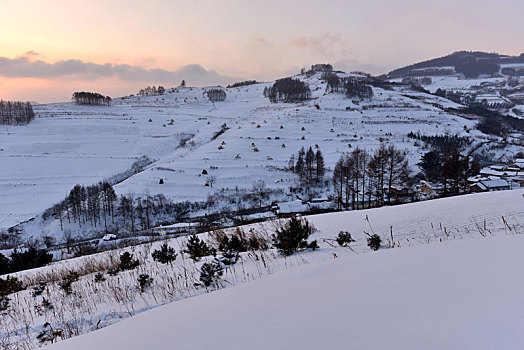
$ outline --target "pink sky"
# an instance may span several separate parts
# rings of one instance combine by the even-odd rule
[[[113,97],[136,92],[139,88],[150,85],[176,86],[183,78],[191,85],[223,84],[242,79],[270,80],[295,73],[302,67],[319,62],[329,62],[341,70],[364,70],[374,74],[384,73],[397,67],[461,50],[478,50],[508,54],[524,53],[524,43],[520,34],[524,32],[524,3],[520,0],[428,0],[305,1],[163,0],[140,1],[132,0],[49,1],[45,0],[0,1],[0,98],[47,102],[68,100],[74,90],[95,90]]]

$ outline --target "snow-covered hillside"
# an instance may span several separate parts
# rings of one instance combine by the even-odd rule
[[[522,330],[524,326],[522,297],[524,290],[522,259],[524,237],[520,235],[484,239],[447,242],[443,244],[404,249],[395,249],[369,254],[348,256],[286,270],[260,280],[201,296],[187,299],[149,311],[104,329],[50,346],[49,349],[123,349],[127,350],[157,348],[208,349],[480,349],[521,349],[524,342]]]
[[[75,184],[91,184],[125,171],[141,156],[147,156],[155,162],[142,171],[114,187],[118,194],[162,194],[176,201],[205,201],[209,194],[224,189],[240,189],[251,188],[255,180],[263,180],[269,188],[286,190],[297,181],[293,173],[283,171],[290,157],[301,148],[318,145],[324,154],[327,166],[332,167],[341,154],[357,146],[373,150],[382,142],[391,143],[406,151],[413,169],[424,150],[405,135],[411,131],[429,135],[449,133],[475,137],[479,143],[489,138],[474,129],[476,121],[443,111],[447,107],[458,106],[448,100],[403,89],[385,90],[375,87],[373,100],[355,103],[341,94],[325,94],[326,86],[319,73],[309,78],[299,76],[311,87],[313,99],[301,104],[271,103],[263,95],[263,89],[272,83],[265,83],[228,89],[226,102],[208,102],[204,88],[185,88],[169,89],[163,96],[137,96],[115,99],[112,107],[77,106],[71,103],[41,105],[35,106],[36,119],[27,126],[0,126],[0,189],[2,196],[0,204],[0,227],[6,228],[39,215],[45,209],[64,198]],[[46,227],[37,222],[27,228],[26,235],[56,235],[56,226]],[[206,187],[203,169],[216,179],[212,187]],[[498,149],[491,150],[493,157],[515,153],[508,144],[509,152]],[[216,134],[225,123],[228,129],[214,140]]]
[[[248,322],[245,327],[264,327],[270,322],[294,330],[290,322],[295,317],[331,317],[339,323],[335,305],[341,305],[345,322],[352,325],[363,322],[355,331],[356,344],[372,340],[358,336],[374,330],[363,331],[375,321],[382,332],[401,332],[396,327],[407,329],[430,307],[425,328],[407,333],[415,337],[433,337],[430,327],[453,315],[453,309],[466,312],[473,304],[485,309],[483,294],[477,300],[474,295],[469,304],[462,301],[474,285],[489,295],[494,287],[485,287],[482,280],[465,279],[463,289],[448,289],[460,282],[459,277],[471,272],[476,277],[486,266],[478,259],[485,254],[486,262],[506,258],[502,252],[508,244],[519,244],[524,233],[524,190],[515,190],[468,195],[374,209],[308,216],[307,220],[318,229],[309,239],[318,241],[320,250],[304,251],[285,258],[274,249],[244,252],[236,265],[226,270],[221,287],[247,284],[274,274],[282,274],[257,287],[259,300],[248,300],[272,312]],[[10,296],[11,306],[0,320],[0,339],[15,346],[38,344],[37,337],[46,321],[61,331],[65,339],[104,327],[157,306],[169,303],[199,303],[202,294],[214,290],[197,284],[202,264],[213,260],[211,255],[196,263],[181,254],[172,265],[163,265],[152,260],[151,253],[163,243],[157,242],[58,262],[42,268],[16,273],[18,277],[30,285],[29,289]],[[281,314],[271,306],[276,304],[275,294],[283,293],[284,287],[294,290],[292,285],[277,286],[285,279],[308,284],[312,294],[304,294],[303,308],[294,305]],[[163,323],[179,322],[192,329],[188,336],[202,331],[195,323],[204,322],[209,318],[186,318],[186,313],[173,313],[173,321],[148,321],[147,334],[161,328]],[[138,269],[122,271],[115,275],[109,274],[123,251],[131,252],[140,262]],[[244,232],[270,238],[280,222],[268,222],[241,227]],[[59,283],[72,271],[80,272],[80,279],[72,284],[72,294],[65,294]],[[351,248],[339,247],[334,240],[340,231],[349,231],[355,240]],[[367,234],[378,234],[384,243],[380,252],[372,252],[367,246]],[[151,287],[142,291],[136,285],[140,274],[147,274],[153,278]],[[514,259],[510,265],[504,259],[493,265],[493,269],[501,264],[506,268],[519,268],[518,259],[508,251],[508,259]],[[179,252],[186,246],[187,237],[165,241]],[[43,296],[32,296],[33,287],[43,280],[48,282]],[[236,314],[249,310],[242,307],[216,317],[249,317]],[[360,295],[375,293],[376,304],[363,304]],[[494,245],[492,252],[469,250],[472,245]],[[457,241],[464,241],[463,245],[448,251],[443,248]],[[199,236],[213,244],[216,232]],[[440,289],[427,294],[426,287],[440,284]],[[103,281],[95,281],[96,272],[102,272]],[[404,332],[399,345],[410,340]],[[442,270],[437,267],[448,262],[454,263]],[[488,314],[489,320],[498,320],[499,315]],[[437,314],[445,306],[450,314]],[[400,316],[405,306],[409,316]],[[45,298],[52,308],[42,306]],[[438,295],[446,295],[446,299],[433,299]],[[429,244],[433,246],[427,250],[419,248]],[[295,268],[310,264],[301,271]],[[245,332],[256,332],[255,328],[250,328]],[[235,229],[225,230],[231,235]],[[246,294],[254,294],[246,287]],[[182,301],[190,297],[196,301]],[[456,291],[457,299],[450,298]],[[205,304],[194,308],[205,309]],[[329,332],[325,326],[321,332]]]

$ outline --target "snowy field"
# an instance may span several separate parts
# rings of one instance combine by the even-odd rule
[[[353,341],[356,348],[375,348],[392,341],[392,334],[398,335],[394,348],[416,348],[425,342],[439,348],[488,348],[488,341],[507,349],[516,344],[520,305],[516,304],[524,284],[517,284],[520,254],[524,229],[524,189],[468,195],[375,209],[308,216],[307,220],[318,229],[309,239],[318,241],[320,250],[301,252],[285,259],[273,249],[240,254],[241,260],[226,272],[216,296],[201,296],[216,289],[197,285],[200,267],[211,256],[196,263],[186,257],[179,256],[172,266],[159,264],[151,259],[151,254],[162,242],[153,243],[59,262],[45,267],[15,274],[31,287],[41,280],[49,281],[43,296],[53,305],[54,309],[42,309],[42,297],[31,297],[32,288],[10,296],[12,308],[0,318],[0,341],[11,342],[13,348],[29,348],[38,343],[35,338],[47,321],[56,329],[62,329],[64,338],[70,338],[108,326],[131,316],[139,315],[136,319],[78,339],[76,343],[63,343],[64,348],[80,348],[90,346],[111,334],[117,348],[125,348],[127,341],[122,339],[123,329],[148,329],[139,333],[143,338],[131,342],[143,349],[146,342],[165,341],[164,327],[170,327],[169,338],[176,333],[175,346],[193,343],[195,349],[204,347],[210,339],[196,336],[202,332],[216,332],[217,347],[222,348],[228,338],[233,348],[279,344],[278,348],[290,348],[302,342],[318,347],[322,339],[328,348],[346,348],[340,343]],[[107,271],[123,251],[132,252],[141,264],[137,269],[110,276]],[[279,221],[241,227],[244,232],[270,238]],[[70,271],[80,271],[81,279],[73,284],[73,293],[66,296],[57,283]],[[336,246],[333,240],[340,231],[349,231],[355,240],[350,249]],[[372,253],[367,246],[367,234],[379,234],[383,241],[381,250]],[[145,273],[154,278],[151,288],[142,292],[137,287],[137,277]],[[166,241],[179,252],[186,246],[186,237]],[[94,282],[95,271],[103,271],[106,282]],[[229,339],[235,327],[227,327],[231,325],[243,324],[235,339]],[[212,243],[214,233],[200,235]],[[490,326],[501,319],[507,320],[495,329]],[[216,318],[228,321],[211,327]],[[301,334],[315,335],[307,341],[300,338]],[[257,337],[266,337],[273,331],[276,336],[263,340]],[[166,304],[172,304],[152,311],[142,312]],[[469,328],[457,328],[461,324],[467,324]],[[507,310],[512,302],[516,309]],[[474,332],[483,333],[472,339]],[[195,311],[190,316],[186,308]],[[371,334],[385,335],[373,338]],[[223,301],[215,302],[222,295]]]
[[[406,151],[413,169],[425,150],[405,136],[411,131],[429,135],[449,133],[476,137],[478,141],[485,141],[487,137],[474,129],[476,121],[444,112],[443,108],[456,106],[452,102],[433,96],[407,91],[389,91],[374,87],[374,99],[356,104],[341,94],[325,94],[326,84],[317,75],[307,80],[313,93],[313,99],[301,104],[271,104],[262,92],[270,83],[228,89],[226,102],[209,103],[202,88],[178,88],[160,96],[137,96],[114,100],[112,107],[87,107],[66,103],[35,106],[36,119],[27,126],[0,126],[0,227],[6,228],[41,214],[44,210],[65,197],[75,184],[89,185],[126,170],[142,155],[155,161],[151,166],[114,187],[118,194],[163,194],[176,201],[205,201],[209,194],[224,188],[250,189],[254,181],[262,179],[269,188],[286,190],[297,181],[293,174],[283,171],[290,157],[302,147],[319,146],[325,156],[326,166],[332,167],[342,153],[358,146],[373,151],[382,142],[391,143]],[[26,235],[54,234],[36,223]],[[213,188],[204,186],[203,168],[216,178]],[[212,138],[225,122],[228,128],[219,138]],[[504,154],[503,150],[497,150],[493,157]],[[186,139],[185,147],[180,147],[181,139]]]
[[[404,249],[393,249],[370,254],[348,256],[282,271],[263,279],[198,297],[187,299],[146,312],[104,329],[50,346],[49,349],[146,349],[167,347],[185,349],[466,349],[523,349],[524,305],[521,298],[524,293],[524,280],[516,277],[524,273],[522,254],[524,247],[524,235],[448,242],[444,244]]]

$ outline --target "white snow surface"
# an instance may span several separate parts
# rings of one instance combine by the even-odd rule
[[[266,278],[201,296],[187,299],[143,313],[112,326],[53,345],[48,349],[124,349],[128,350],[161,348],[184,349],[453,349],[523,349],[524,305],[521,298],[524,294],[523,263],[524,237],[520,235],[482,239],[455,241],[432,245],[379,251],[375,253],[355,255],[307,265],[276,273]]]

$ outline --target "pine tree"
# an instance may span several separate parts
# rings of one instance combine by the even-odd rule
[[[278,249],[278,251],[284,255],[288,256],[300,249],[305,249],[308,245],[307,240],[312,233],[313,229],[307,220],[302,220],[296,217],[292,217],[283,228],[277,229],[276,234],[273,235],[273,246]]]
[[[186,249],[185,248],[184,253],[190,254],[191,259],[198,261],[202,257],[210,255],[216,255],[216,251],[208,246],[204,241],[199,239],[194,233],[193,235],[189,237]]]
[[[223,268],[221,264],[217,261],[215,261],[211,263],[204,263],[201,268],[200,281],[203,282],[206,287],[210,286],[211,284],[212,283],[217,281],[223,274]]]
[[[177,256],[177,254],[175,251],[172,247],[168,247],[167,243],[164,243],[159,250],[154,250],[152,254],[152,256],[153,260],[157,261],[163,264],[166,264],[171,263],[176,260]]]
[[[310,146],[306,153],[305,158],[305,172],[306,182],[309,183],[313,180],[313,174],[315,170],[315,154],[312,148]]]
[[[303,179],[305,171],[304,158],[305,152],[304,147],[302,147],[298,154],[298,157],[295,166],[295,173],[298,174],[301,180]]]
[[[325,166],[324,159],[322,153],[319,148],[316,153],[315,155],[316,171],[316,180],[317,182],[321,182],[323,180],[325,172]]]

